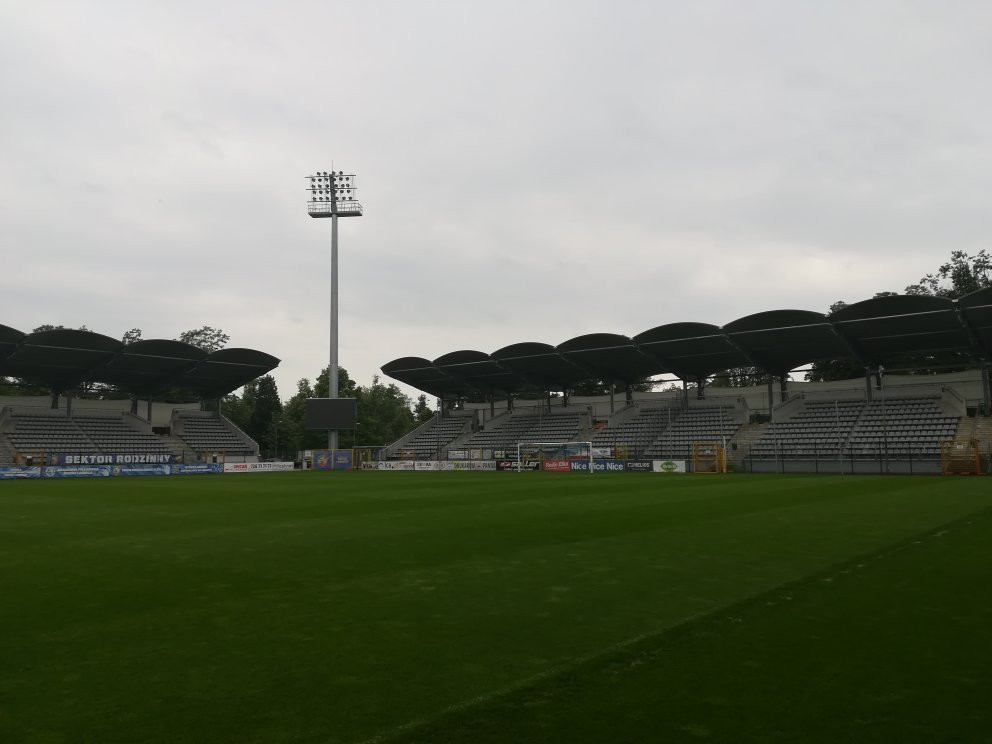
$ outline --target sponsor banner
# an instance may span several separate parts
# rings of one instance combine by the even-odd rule
[[[565,459],[552,459],[544,461],[543,465],[544,471],[557,472],[569,472],[571,469],[569,460]]]
[[[216,463],[200,463],[198,464],[173,464],[169,466],[170,475],[208,474],[219,474],[224,472],[224,465]]]
[[[40,478],[42,474],[42,468],[39,466],[5,466],[0,468],[0,479]]]
[[[409,460],[399,460],[397,461],[382,461],[378,463],[378,470],[382,470],[411,471],[415,469],[415,461]]]
[[[352,469],[353,463],[353,450],[335,450],[333,458],[333,469],[338,470],[348,470]]]
[[[469,450],[469,459],[476,460],[481,460],[483,457],[483,450],[480,448],[474,448]]]
[[[593,464],[594,472],[623,472],[626,470],[626,466],[625,462],[621,460],[605,459],[594,459]]]
[[[147,453],[129,454],[119,453],[101,454],[54,454],[49,456],[49,464],[59,466],[104,465],[172,464],[175,460],[175,456],[170,453]]]
[[[471,462],[471,470],[476,471],[491,471],[495,470],[495,460],[481,460]]]
[[[588,460],[571,460],[569,462],[570,470],[573,472],[588,472],[589,468],[589,464]]]
[[[115,465],[111,466],[111,476],[135,476],[158,475],[169,475],[171,466],[163,464],[161,465]]]
[[[628,460],[626,463],[626,470],[633,472],[653,472],[653,462],[649,460]]]
[[[686,462],[683,460],[656,460],[652,462],[653,471],[659,473],[686,473]]]
[[[468,459],[468,450],[449,450],[448,457],[453,460],[463,460]]]
[[[612,458],[614,453],[612,446],[605,447],[591,447],[593,458]]]
[[[419,471],[434,470],[439,470],[439,463],[436,461],[423,461],[419,460],[415,462],[415,470]]]
[[[452,469],[456,471],[466,471],[471,470],[473,466],[471,462],[467,461],[453,461],[452,464]]]
[[[312,469],[325,470],[351,470],[353,461],[353,453],[351,449],[325,450],[313,450],[312,465]]]
[[[50,478],[92,477],[109,477],[111,474],[111,466],[103,465],[105,466],[47,466],[43,468],[43,477]]]
[[[495,461],[495,466],[496,470],[503,471],[515,470],[515,464],[509,460],[501,459]]]
[[[262,472],[269,472],[290,471],[294,470],[294,463],[290,462],[257,462],[253,463],[224,463],[222,472],[229,473]]]

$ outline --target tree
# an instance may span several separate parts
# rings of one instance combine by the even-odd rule
[[[418,426],[433,418],[435,412],[429,407],[425,393],[418,396],[413,412],[415,421],[414,423]]]
[[[906,287],[906,294],[927,295],[956,299],[966,294],[992,286],[992,256],[984,249],[973,256],[962,250],[951,251],[951,260],[940,266],[936,274],[926,274],[918,283]]]
[[[141,340],[142,334],[141,329],[136,328],[132,328],[124,334],[121,340],[125,344],[130,344]]]
[[[225,347],[231,337],[220,329],[205,325],[200,328],[188,330],[182,333],[178,340],[196,347],[208,352],[215,351]]]
[[[247,424],[245,430],[271,457],[274,453],[276,427],[272,424],[278,425],[279,417],[282,410],[282,404],[279,398],[276,382],[271,375],[266,375],[253,381],[245,387],[244,403],[249,409]]]
[[[768,374],[758,367],[750,366],[729,369],[713,377],[708,384],[711,387],[721,388],[736,387],[748,387],[761,384],[767,380]]]

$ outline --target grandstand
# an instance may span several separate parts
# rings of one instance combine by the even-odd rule
[[[27,334],[0,324],[0,377],[10,377],[50,389],[50,396],[0,398],[0,465],[41,464],[60,456],[103,455],[170,457],[182,462],[219,462],[258,459],[258,445],[218,412],[201,410],[207,401],[218,411],[221,396],[274,369],[280,360],[262,352],[236,348],[207,352],[183,342],[167,340],[145,340],[127,344],[91,331],[60,329]],[[98,382],[120,397],[104,393],[100,400],[81,399],[70,394]],[[158,394],[170,399],[183,395],[190,403],[156,402]]]
[[[735,320],[722,327],[696,321],[660,325],[631,337],[612,333],[584,334],[555,346],[536,342],[515,343],[491,353],[461,349],[431,360],[412,355],[382,365],[384,374],[438,397],[447,408],[455,406],[476,416],[475,432],[448,445],[473,451],[509,450],[517,441],[587,439],[615,456],[688,459],[695,442],[716,442],[726,447],[732,467],[748,470],[828,470],[894,472],[936,472],[940,467],[942,446],[978,446],[987,462],[990,442],[976,439],[977,418],[992,415],[988,360],[992,359],[992,289],[983,289],[956,300],[918,295],[875,297],[826,314],[801,310],[770,310]],[[826,383],[799,383],[790,374],[805,364],[838,359],[864,371],[865,377]],[[731,389],[706,388],[709,378],[733,368],[746,368],[765,376],[766,385]],[[665,374],[681,381],[683,389],[641,394],[636,387]],[[578,411],[579,423],[536,434],[534,421],[548,421]],[[570,392],[588,382],[606,386],[607,395],[577,401]],[[922,369],[893,369],[908,358],[917,358]],[[589,415],[590,429],[585,433],[582,417]],[[545,395],[535,400],[532,391]]]

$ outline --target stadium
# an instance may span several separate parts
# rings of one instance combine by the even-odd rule
[[[464,349],[430,360],[405,356],[383,365],[383,372],[441,399],[437,414],[399,440],[353,451],[299,451],[296,462],[263,462],[257,444],[224,415],[220,397],[275,368],[278,358],[247,348],[207,352],[173,340],[122,342],[90,331],[1,329],[0,374],[46,387],[47,396],[5,396],[0,414],[0,519],[5,537],[0,588],[11,611],[0,624],[0,733],[5,741],[645,741],[981,741],[987,739],[990,630],[986,585],[992,509],[985,479],[932,477],[988,473],[990,291],[982,290],[957,300],[902,295],[868,300],[831,315],[785,310],[758,313],[720,327],[698,323],[665,324],[636,335],[592,334],[558,344],[517,343],[489,354]],[[791,371],[826,358],[864,367],[864,378],[801,383]],[[721,388],[719,371],[739,366],[756,368],[764,384]],[[121,399],[88,400],[77,393],[93,382],[113,386]],[[668,374],[682,381],[658,392],[643,381]],[[914,357],[929,369],[899,368]]]

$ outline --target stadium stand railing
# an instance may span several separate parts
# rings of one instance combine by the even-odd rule
[[[209,460],[215,457],[222,458],[226,461],[246,461],[257,460],[259,452],[258,444],[229,420],[216,412],[204,411],[176,410],[173,414],[171,422],[171,433],[179,438],[191,450],[195,452],[199,460]]]
[[[517,444],[521,442],[565,442],[578,440],[583,433],[588,431],[591,422],[589,411],[582,411],[529,409],[490,419],[485,428],[449,447],[449,451],[467,452],[469,458],[474,453],[481,453],[484,459],[499,458],[515,458]]]
[[[707,404],[703,402],[692,404],[675,419],[645,451],[645,456],[649,458],[672,459],[691,459],[693,442],[719,442],[725,449],[748,416],[742,400],[732,404],[722,403]]]
[[[462,415],[448,415],[441,417],[435,415],[408,434],[385,448],[382,456],[388,459],[413,459],[418,460],[439,459],[448,445],[471,428],[472,418]]]

